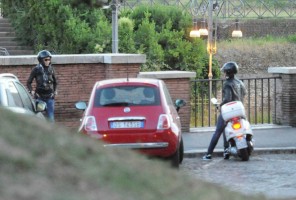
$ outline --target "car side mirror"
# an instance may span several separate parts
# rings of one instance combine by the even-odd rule
[[[45,102],[43,101],[38,100],[37,102],[36,100],[36,111],[39,112],[45,111],[47,106]]]
[[[82,101],[78,101],[80,102],[75,103],[75,108],[79,110],[84,110],[88,107],[87,106],[86,102]]]

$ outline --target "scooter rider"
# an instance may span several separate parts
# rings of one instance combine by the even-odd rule
[[[57,80],[53,66],[51,64],[51,60],[52,56],[50,52],[46,50],[43,50],[38,53],[37,58],[39,63],[33,68],[27,81],[27,87],[30,93],[37,99],[46,102],[47,106],[46,110],[49,121],[54,122],[54,107],[55,101],[54,99],[57,94]],[[35,78],[36,82],[36,86],[35,91],[34,90],[33,92],[32,83]]]
[[[232,101],[239,101],[243,102],[244,96],[245,98],[246,90],[244,84],[241,80],[237,79],[235,75],[238,71],[238,66],[236,62],[231,61],[224,64],[221,70],[225,75],[226,80],[223,85],[222,96],[222,101],[220,105],[220,107],[225,104]],[[203,156],[203,160],[211,160],[213,151],[216,146],[221,135],[224,131],[226,124],[222,117],[221,112],[217,119],[216,129],[212,137],[209,147],[208,146],[207,154]],[[223,134],[224,144],[224,159],[229,159],[229,154],[228,149],[229,145],[226,140],[225,135],[226,134]]]

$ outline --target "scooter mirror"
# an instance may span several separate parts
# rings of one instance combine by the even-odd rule
[[[215,98],[211,98],[211,100],[212,104],[217,105],[218,103],[217,99]]]

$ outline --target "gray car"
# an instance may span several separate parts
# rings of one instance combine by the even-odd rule
[[[45,120],[45,118],[42,112],[46,109],[46,103],[41,101],[37,101],[33,99],[24,86],[19,80],[16,76],[10,73],[4,73],[0,74],[0,107],[9,109],[10,110],[17,113],[29,115],[38,117]]]

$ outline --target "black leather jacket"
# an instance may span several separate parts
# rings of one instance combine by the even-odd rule
[[[41,64],[37,64],[32,70],[30,75],[27,81],[27,86],[29,91],[31,92],[32,90],[32,83],[35,78],[36,82],[36,89],[35,93],[40,97],[44,99],[53,98],[57,88],[57,81],[54,69],[51,65],[47,67],[45,67]]]
[[[222,106],[223,105],[229,102],[234,101],[239,101],[243,102],[244,96],[245,98],[246,90],[243,82],[235,77],[231,77],[233,78],[229,78],[224,82],[223,87],[222,93],[223,99],[220,105]]]

